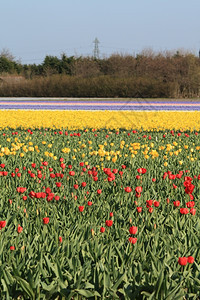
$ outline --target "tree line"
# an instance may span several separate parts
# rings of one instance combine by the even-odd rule
[[[60,57],[47,55],[41,64],[23,64],[16,60],[8,53],[0,53],[0,96],[47,97],[119,97],[180,98],[191,98],[200,96],[200,58],[191,52],[178,51],[174,52],[165,51],[165,52],[156,53],[150,50],[145,50],[136,55],[132,55],[112,54],[111,56],[102,58],[68,56],[63,53]]]

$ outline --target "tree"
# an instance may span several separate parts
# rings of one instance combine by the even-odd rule
[[[3,48],[0,53],[0,57],[2,57],[8,59],[10,61],[14,61],[15,59],[15,58],[11,53],[9,49],[5,48]]]

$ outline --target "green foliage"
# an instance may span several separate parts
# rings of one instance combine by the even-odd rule
[[[136,56],[115,54],[107,58],[96,59],[92,57],[68,57],[64,52],[60,57],[47,55],[42,63],[38,65],[35,64],[23,65],[15,61],[12,56],[6,53],[0,55],[0,74],[18,74],[26,79],[18,81],[13,87],[13,82],[1,82],[0,89],[0,96],[12,96],[65,97],[131,97],[156,98],[181,98],[200,97],[200,59],[191,53],[160,53],[156,54],[151,51],[144,51]]]
[[[92,130],[80,131],[81,137],[59,134],[54,134],[54,130],[34,130],[32,136],[26,131],[18,129],[18,139],[24,143],[31,140],[34,146],[38,146],[39,152],[28,151],[22,159],[18,154],[1,156],[1,169],[9,171],[7,176],[0,176],[0,220],[6,220],[6,226],[0,230],[0,291],[1,299],[58,299],[153,299],[157,300],[184,299],[198,299],[200,294],[199,205],[199,179],[193,176],[199,174],[198,164],[186,159],[187,149],[183,147],[185,143],[191,147],[199,146],[199,138],[192,132],[188,138],[183,136],[179,139],[169,134],[163,144],[163,132],[152,132],[150,141],[143,141],[150,146],[153,141],[155,148],[178,141],[183,150],[178,157],[172,156],[169,170],[175,175],[179,170],[178,160],[183,159],[182,170],[189,169],[195,186],[194,194],[197,211],[196,215],[182,215],[172,202],[179,199],[183,208],[190,197],[184,191],[184,176],[180,179],[173,179],[179,189],[173,189],[171,180],[162,177],[165,170],[162,152],[154,159],[145,160],[142,146],[138,151],[137,157],[127,158],[128,147],[121,148],[121,155],[116,162],[104,160],[104,167],[121,170],[124,163],[127,169],[123,169],[123,176],[115,174],[115,184],[106,180],[106,175],[99,166],[99,157],[90,155],[88,147],[80,148],[91,140],[94,152],[99,150],[99,144],[105,143],[106,130],[96,131],[97,138]],[[118,136],[112,131],[106,141],[108,151],[117,151],[122,140],[125,144],[137,142],[146,132],[128,136],[126,131],[121,131]],[[29,196],[30,191],[41,192],[48,187],[60,197],[59,201],[53,200],[49,202],[42,198],[33,198]],[[98,181],[94,181],[82,168],[79,163],[83,161],[83,152],[91,168],[96,166],[98,174]],[[0,135],[0,146],[9,147],[10,143],[17,143],[11,129],[7,129],[5,136]],[[143,188],[142,196],[137,199],[138,204],[133,203],[135,199],[134,192],[126,194],[123,188],[130,185],[133,189],[140,184]],[[63,157],[66,168],[61,170],[60,161],[44,155],[50,143],[54,146],[50,149],[58,158]],[[138,226],[137,243],[132,245],[129,241],[129,226]],[[145,204],[148,199],[160,200],[160,205],[150,214]],[[194,256],[194,263],[183,266],[178,265],[178,257]],[[101,234],[100,229],[110,217],[109,212],[113,212],[113,225]],[[28,171],[37,174],[37,170],[41,170],[43,177],[40,183],[37,177],[32,179]],[[138,182],[138,167],[145,167],[147,171]],[[63,178],[50,178],[51,172],[64,174]],[[68,165],[72,165],[76,176],[70,178]],[[22,194],[16,191],[17,187],[25,187],[28,189]],[[21,176],[11,176],[12,172],[16,173],[15,168],[19,169]],[[62,149],[66,146],[72,150],[68,153],[63,153]],[[49,223],[44,225],[42,219],[49,216]],[[137,212],[137,205],[143,207],[142,214]],[[17,229],[19,223],[24,230],[18,234]],[[48,162],[48,166],[41,165],[41,159]],[[85,208],[82,214],[78,208],[82,204]],[[80,188],[83,181],[87,183],[87,188]],[[73,149],[77,149],[76,154],[76,160],[73,159]],[[55,186],[59,180],[64,188]],[[97,189],[102,189],[102,194],[97,195]],[[74,183],[79,185],[78,190],[74,189]],[[27,195],[27,200],[22,200],[22,195]],[[152,184],[152,177],[156,177],[156,182]],[[88,200],[92,201],[92,206],[87,205]],[[14,246],[16,250],[10,250],[10,246]],[[62,244],[58,239],[62,235]],[[165,201],[168,196],[171,202]],[[48,170],[51,166],[53,171]]]

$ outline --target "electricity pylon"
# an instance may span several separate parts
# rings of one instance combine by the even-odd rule
[[[100,43],[98,39],[96,37],[94,41],[93,40],[94,46],[94,58],[99,59],[99,48],[98,44]]]

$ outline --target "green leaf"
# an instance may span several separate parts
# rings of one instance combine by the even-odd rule
[[[164,270],[161,270],[161,271],[158,278],[157,282],[155,286],[155,294],[156,300],[159,296],[159,293],[163,282],[164,276]]]
[[[103,274],[103,276],[104,288],[110,288],[111,283],[110,278],[110,276],[108,272],[106,270]]]
[[[147,296],[149,298],[151,295],[151,293],[144,291],[142,291],[141,294]]]
[[[124,273],[117,281],[112,288],[113,291],[116,292],[118,287],[121,283],[126,277],[126,273]]]
[[[45,291],[49,291],[48,292],[52,290],[52,288],[54,288],[56,283],[54,282],[56,281],[52,281],[50,285],[48,285],[44,282],[41,283],[42,287]]]
[[[20,285],[23,290],[30,298],[34,300],[35,298],[35,294],[30,285],[27,281],[17,276],[14,276],[14,277]]]
[[[74,290],[80,295],[90,298],[91,297],[97,296],[100,297],[102,296],[96,291],[90,292],[92,291],[87,290],[79,289]]]
[[[177,296],[175,297],[179,296],[179,291],[181,287],[179,284],[178,286],[177,286],[168,294],[164,300],[167,300],[176,299],[173,297]],[[184,296],[184,292],[182,295],[182,291],[180,291],[180,295],[183,296]]]

